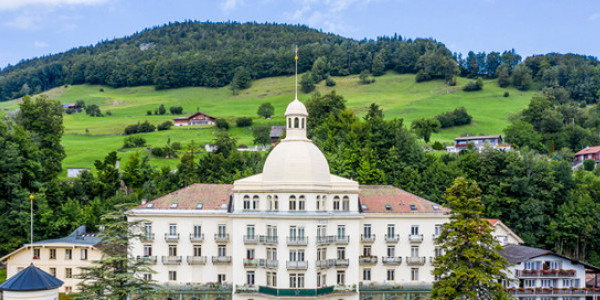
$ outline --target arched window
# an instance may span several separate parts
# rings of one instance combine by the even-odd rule
[[[267,197],[267,210],[269,210],[269,211],[273,210],[273,206],[272,197],[273,196],[269,195]]]
[[[305,126],[305,118],[301,118],[301,128],[303,128],[304,130]]]
[[[276,211],[278,211],[278,197],[276,194],[274,197],[273,209]]]
[[[320,195],[317,195],[316,198],[316,210],[319,211],[321,210],[321,199]]]
[[[292,118],[288,118],[288,128],[292,128]]]
[[[340,210],[340,200],[339,196],[335,196],[333,200],[333,210]]]
[[[254,195],[256,196],[253,196],[252,207],[253,210],[257,210],[259,205],[259,199],[258,195]]]
[[[322,197],[322,205],[321,203],[322,210],[327,210],[326,201],[327,197],[328,196],[324,195]]]
[[[290,195],[289,202],[289,210],[291,211],[295,211],[297,207],[296,198],[293,194],[291,197]]]
[[[349,207],[350,203],[349,198],[348,196],[344,196],[343,199],[343,210],[345,211],[349,211]]]
[[[245,195],[243,199],[243,209],[245,210],[249,210],[251,206],[250,203],[250,197],[247,195]]]
[[[299,120],[297,116],[294,120],[294,128],[299,128]]]
[[[305,209],[305,198],[302,194],[299,198],[298,205],[298,210],[304,211]]]

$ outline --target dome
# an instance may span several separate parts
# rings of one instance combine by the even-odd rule
[[[0,290],[5,291],[13,291],[24,292],[31,291],[50,290],[58,288],[62,286],[64,282],[43,271],[31,264],[31,265],[10,278],[0,285]]]
[[[330,182],[330,172],[328,163],[322,152],[311,142],[307,140],[290,140],[280,142],[271,152],[268,156],[264,165],[262,177],[264,183],[304,183],[327,184]]]
[[[304,104],[297,99],[296,99],[290,103],[287,107],[286,111],[285,112],[285,116],[292,115],[297,115],[308,116],[308,113],[306,108]]]

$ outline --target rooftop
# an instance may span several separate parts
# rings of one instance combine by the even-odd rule
[[[285,126],[273,126],[271,127],[270,136],[272,138],[280,138],[278,137],[284,136],[283,135],[285,131]]]
[[[575,152],[576,157],[578,155],[590,154],[594,154],[600,152],[600,146],[594,146],[592,147],[587,147],[583,149],[576,153]]]
[[[196,183],[153,200],[145,204],[137,206],[136,209],[144,208],[161,209],[195,210],[199,209],[208,210],[215,210],[222,209],[224,204],[226,209],[228,208],[230,196],[233,194],[233,184],[202,184]],[[176,207],[172,205],[176,203]]]
[[[95,245],[99,243],[101,239],[97,237],[95,233],[86,233],[86,226],[82,225],[76,229],[70,234],[66,237],[59,238],[55,239],[51,239],[34,242],[33,245],[44,244],[56,244],[60,243],[65,244],[91,245]]]
[[[363,213],[449,213],[450,210],[440,205],[390,185],[361,185],[359,197]]]
[[[10,278],[0,285],[0,290],[7,291],[35,291],[56,289],[63,285],[62,281],[32,265],[31,265]]]
[[[499,135],[486,135],[482,136],[472,136],[458,137],[454,139],[455,141],[462,140],[471,140],[490,139],[494,139],[501,138],[501,136]]]

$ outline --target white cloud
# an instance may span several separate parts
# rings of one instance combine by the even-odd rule
[[[48,46],[48,44],[44,42],[38,41],[36,41],[33,43],[34,47],[39,48],[44,48]]]
[[[224,11],[228,11],[227,12],[237,8],[239,5],[243,4],[243,0],[226,0],[222,3],[221,7]]]
[[[600,13],[595,13],[591,15],[588,19],[588,20],[593,21],[599,19],[600,19]]]
[[[39,15],[27,14],[22,14],[4,23],[6,26],[18,29],[25,30],[35,30],[40,28],[40,23],[42,22]]]
[[[0,11],[7,10],[13,10],[21,8],[26,6],[39,5],[51,6],[70,5],[89,5],[100,4],[105,2],[108,0],[0,0]]]

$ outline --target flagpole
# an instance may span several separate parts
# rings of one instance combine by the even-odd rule
[[[33,204],[34,196],[32,193],[29,197],[30,199],[30,242],[31,258],[33,264],[34,255],[33,250]]]
[[[296,101],[298,99],[297,94],[298,96],[297,90],[298,92],[298,48],[296,44],[295,51],[295,97]]]

